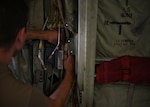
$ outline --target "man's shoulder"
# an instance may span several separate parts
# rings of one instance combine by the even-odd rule
[[[28,103],[28,101],[30,98],[32,91],[32,86],[29,84],[25,84],[16,80],[13,75],[9,69],[10,68],[0,66],[0,87],[1,85],[0,92],[0,103],[4,103],[5,104],[10,103],[11,106],[11,104],[13,105],[22,105],[22,107]],[[19,106],[15,106],[17,107]]]
[[[29,105],[29,107],[32,106],[36,105],[36,107],[40,107],[40,106],[44,107],[48,107],[47,100],[43,93],[37,88],[33,86],[29,83],[24,83],[19,81],[15,79],[12,73],[9,69],[4,69],[4,71],[0,71],[0,87],[1,85],[0,92],[0,101],[1,105],[2,103],[6,105],[10,105],[7,107],[11,107],[12,105],[16,107],[24,107],[24,105],[27,106]],[[9,104],[6,103],[10,102],[9,103]]]

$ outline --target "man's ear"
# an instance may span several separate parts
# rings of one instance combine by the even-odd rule
[[[17,51],[22,49],[23,45],[24,45],[25,37],[25,27],[21,28],[23,29],[20,29],[17,35],[16,41],[15,42],[15,46]]]

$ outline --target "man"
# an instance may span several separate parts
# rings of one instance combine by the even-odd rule
[[[31,84],[27,84],[17,81],[13,76],[9,68],[8,69],[8,65],[11,59],[11,57],[23,47],[25,39],[26,39],[26,26],[28,18],[28,8],[24,1],[22,0],[2,0],[0,4],[0,107],[62,107],[66,100],[70,90],[72,86],[72,83],[74,79],[74,60],[72,56],[65,56],[64,59],[65,76],[62,82],[58,88],[53,94],[48,97],[44,96],[37,88],[32,86]]]

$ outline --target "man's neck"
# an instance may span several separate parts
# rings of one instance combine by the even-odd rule
[[[13,54],[13,49],[5,50],[7,49],[1,48],[0,49],[0,62],[4,64],[9,64],[10,61]]]

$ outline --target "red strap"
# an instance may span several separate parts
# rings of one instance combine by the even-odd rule
[[[123,81],[128,81],[129,80],[130,66],[130,61],[129,56],[125,56],[121,58],[121,61],[123,73]]]
[[[103,63],[104,71],[104,82],[107,83],[109,82],[108,77],[108,62],[104,62],[106,63]]]

